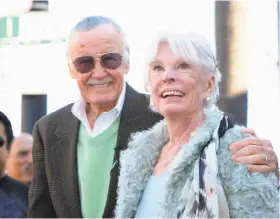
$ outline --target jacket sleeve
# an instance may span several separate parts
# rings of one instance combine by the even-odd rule
[[[246,136],[240,133],[240,126],[235,125],[232,129],[229,129],[221,139],[220,142],[220,146],[218,155],[219,163],[219,169],[220,177],[227,200],[230,213],[230,217],[239,218],[279,218],[279,183],[275,173],[248,173],[247,165],[234,163],[231,159],[231,154],[229,148],[230,144],[245,137]]]
[[[45,165],[44,147],[39,129],[39,120],[35,125],[33,131],[33,139],[34,137],[32,154],[33,158],[33,173],[32,182],[29,191],[29,201],[28,218],[55,218],[56,216],[52,203],[49,191],[48,183],[46,174]]]

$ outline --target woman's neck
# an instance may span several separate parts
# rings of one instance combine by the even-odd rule
[[[175,119],[173,115],[171,118],[164,118],[166,119],[169,136],[169,143],[172,145],[180,144],[183,142],[187,142],[190,137],[192,133],[193,132],[200,126],[201,126],[204,120],[205,116],[203,110],[200,112],[191,114],[186,116],[187,117],[177,116],[179,117]]]

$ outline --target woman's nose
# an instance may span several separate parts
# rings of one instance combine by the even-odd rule
[[[171,81],[175,79],[175,74],[174,70],[167,70],[163,75],[163,80],[166,81]]]

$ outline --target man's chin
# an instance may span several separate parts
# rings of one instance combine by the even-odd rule
[[[90,99],[86,102],[89,104],[96,107],[105,108],[112,108],[116,105],[117,101],[117,99],[112,97],[108,97],[104,96],[103,98],[98,98]]]

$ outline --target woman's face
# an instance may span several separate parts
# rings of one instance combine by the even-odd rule
[[[159,44],[157,53],[154,59],[149,66],[149,85],[151,89],[152,100],[156,109],[164,116],[183,114],[188,114],[199,112],[204,109],[204,101],[209,96],[211,91],[214,86],[214,77],[207,73],[206,73],[192,65],[182,58],[175,55],[167,43],[163,42]]]

